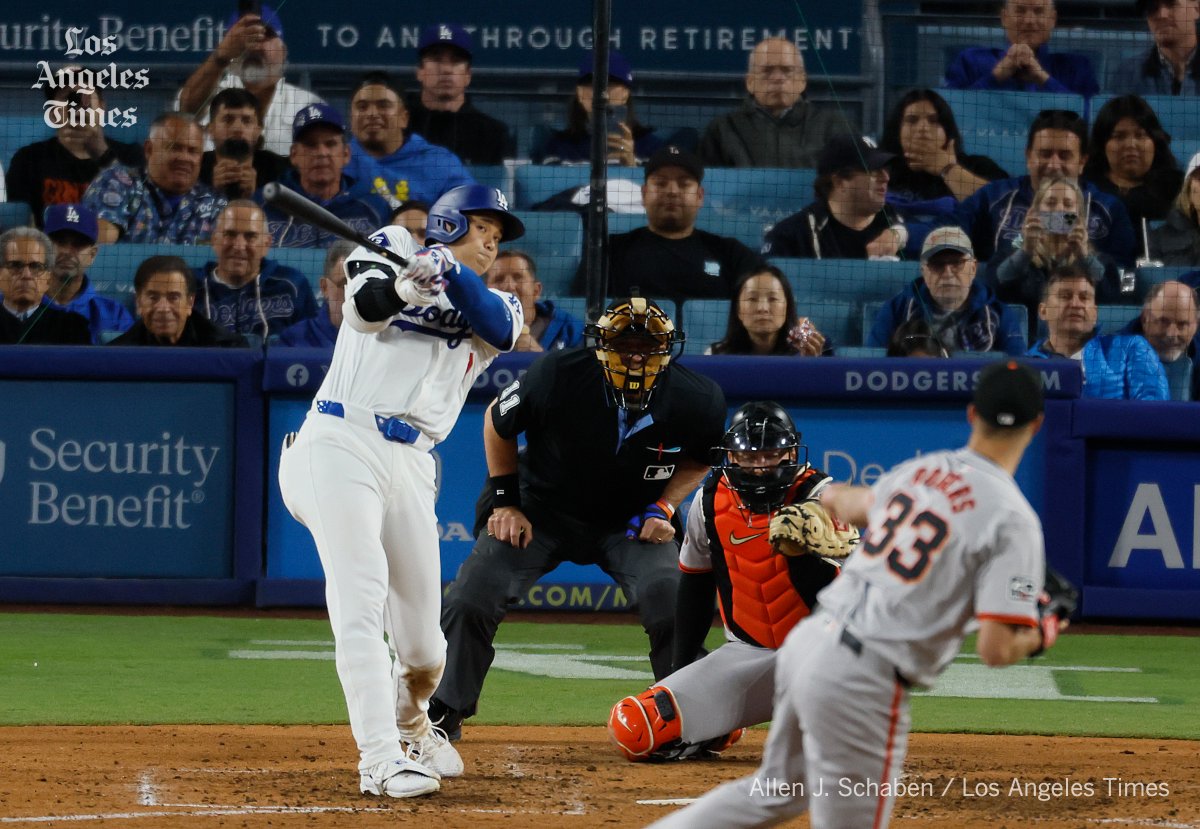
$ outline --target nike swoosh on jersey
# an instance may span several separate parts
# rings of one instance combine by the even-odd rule
[[[765,531],[756,533],[746,537],[738,537],[731,531],[729,535],[729,543],[736,546],[749,542],[766,534]]]

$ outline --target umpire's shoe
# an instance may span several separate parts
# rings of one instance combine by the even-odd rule
[[[364,771],[360,771],[360,791],[365,794],[384,795],[395,798],[414,797],[433,793],[440,789],[439,776],[437,772],[411,759],[404,758],[378,764]]]
[[[444,730],[436,726],[431,726],[426,736],[418,740],[406,741],[408,748],[408,756],[444,778],[459,777],[464,773],[464,765],[461,757],[449,740]]]
[[[463,718],[457,711],[451,708],[437,698],[431,698],[429,702],[428,715],[432,723],[444,731],[450,742],[456,742],[461,739]]]

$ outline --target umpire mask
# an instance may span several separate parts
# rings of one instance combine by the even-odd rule
[[[646,409],[660,376],[666,372],[669,363],[684,339],[668,315],[652,300],[636,296],[612,302],[597,322],[586,326],[585,334],[602,367],[609,399],[622,409],[635,412]]]
[[[720,446],[714,449],[714,469],[720,473],[746,509],[757,514],[769,514],[782,505],[799,471],[807,465],[807,448],[800,443],[800,437],[790,416],[779,404],[771,401],[760,401],[745,404],[736,410]]]

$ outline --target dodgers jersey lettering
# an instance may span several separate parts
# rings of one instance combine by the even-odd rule
[[[819,595],[820,604],[878,653],[885,655],[909,681],[928,686],[957,655],[971,617],[1035,626],[1037,601],[1044,582],[1043,540],[1040,522],[1010,474],[980,455],[966,448],[930,454],[901,464],[881,478],[873,488],[875,500],[861,542],[844,565],[841,576]]]
[[[455,424],[473,382],[500,352],[474,334],[469,323],[443,291],[435,303],[425,308],[407,305],[392,317],[386,330],[376,334],[363,333],[346,324],[340,328],[332,362],[316,398],[336,401],[365,408],[381,416],[399,416],[436,442],[444,440]],[[511,342],[515,342],[524,324],[520,303],[510,294],[492,291],[506,301],[512,317],[513,330]],[[369,272],[355,277],[348,284],[346,298],[348,303],[370,279],[384,278]],[[402,257],[410,257],[420,249],[406,232],[402,234],[402,244],[397,244],[394,234],[391,243]]]

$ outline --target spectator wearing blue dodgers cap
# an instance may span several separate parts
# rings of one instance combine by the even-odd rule
[[[282,23],[276,10],[263,4],[258,14],[233,12],[226,23],[224,35],[214,51],[187,79],[177,99],[177,109],[207,121],[209,103],[219,90],[242,87],[255,95],[263,115],[264,149],[282,155],[288,152],[292,119],[298,110],[323,100],[313,92],[286,82],[283,78],[287,62],[287,47],[283,39]]]
[[[618,51],[610,49],[608,65],[608,94],[610,110],[607,126],[609,162],[627,166],[636,166],[667,144],[653,129],[640,123],[635,114],[631,91],[634,75],[629,61]],[[581,57],[575,93],[569,102],[566,128],[551,134],[544,147],[533,149],[534,163],[575,163],[589,161],[590,155],[592,102],[593,52]]]
[[[355,181],[343,173],[351,157],[344,120],[337,110],[325,103],[315,103],[298,111],[293,120],[290,156],[293,168],[280,179],[281,183],[328,210],[360,232],[369,233],[386,224],[390,211],[387,201],[372,191],[370,181]],[[275,245],[281,247],[328,247],[338,238],[312,225],[302,222],[270,205],[265,205],[268,229]]]
[[[55,256],[51,271],[47,294],[54,305],[87,318],[93,343],[99,343],[111,334],[124,332],[133,325],[134,319],[127,309],[115,300],[97,293],[85,273],[97,256],[98,220],[94,212],[80,204],[55,204],[45,209],[43,225],[45,232],[54,244]]]
[[[421,90],[406,97],[410,117],[407,133],[418,134],[433,144],[447,148],[467,164],[496,165],[516,155],[508,126],[477,109],[465,93],[472,77],[473,44],[469,33],[460,26],[452,24],[435,24],[424,29],[419,40],[416,77]]]

